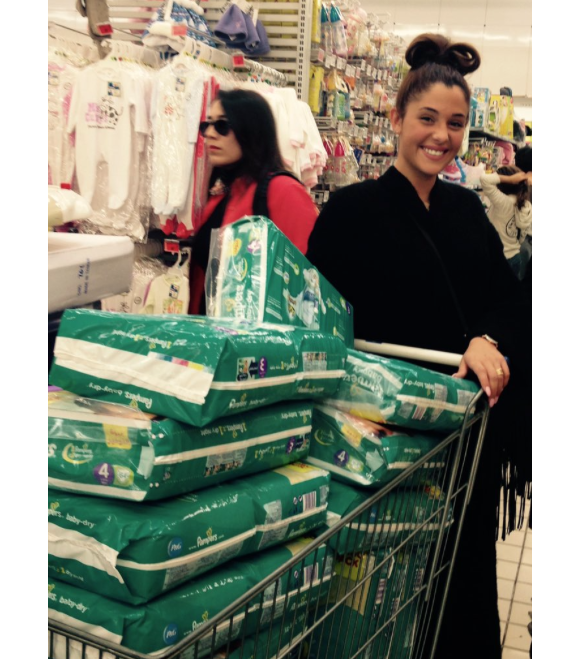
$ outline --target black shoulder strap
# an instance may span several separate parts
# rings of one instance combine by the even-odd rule
[[[281,170],[282,171],[273,172],[269,174],[261,180],[259,181],[254,195],[252,211],[254,215],[259,215],[270,218],[270,215],[267,203],[267,195],[270,182],[274,177],[281,176],[287,176],[293,178],[300,183],[302,182],[297,177],[289,171]]]

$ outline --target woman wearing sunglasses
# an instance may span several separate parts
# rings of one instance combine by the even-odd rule
[[[308,239],[317,218],[318,211],[305,187],[285,169],[278,145],[275,121],[268,102],[256,92],[237,89],[230,91],[220,91],[211,106],[207,120],[201,123],[200,132],[204,138],[209,161],[213,167],[209,185],[209,194],[192,250],[190,313],[205,314],[204,280],[207,267],[212,229],[228,225],[247,215],[253,215],[256,207],[268,208],[263,211],[290,240],[304,253],[307,248]],[[256,204],[263,193],[265,203]],[[286,175],[270,176],[281,172]]]

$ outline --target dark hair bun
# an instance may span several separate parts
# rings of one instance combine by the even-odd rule
[[[407,49],[405,56],[407,62],[412,69],[416,69],[428,63],[432,63],[450,66],[463,75],[473,72],[479,68],[481,61],[478,51],[471,44],[461,43],[452,43],[449,39],[442,35],[425,33],[415,38]]]

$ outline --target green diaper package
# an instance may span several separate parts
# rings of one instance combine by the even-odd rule
[[[134,406],[144,411],[198,426],[204,426],[219,418],[292,399],[332,396],[344,372],[346,349],[342,339],[318,331],[286,326],[262,325],[192,316],[123,314],[83,309],[64,311],[54,349],[55,358],[50,374],[50,384],[81,395]]]
[[[257,555],[233,561],[193,580],[145,604],[131,606],[54,579],[49,579],[48,590],[49,618],[122,645],[136,651],[149,654],[160,653],[190,635],[280,567],[309,543],[306,539],[268,550]],[[289,615],[302,615],[310,601],[306,594],[309,590],[315,602],[319,592],[326,593],[329,586],[332,560],[327,560],[328,568],[323,572],[324,544],[315,557],[313,552],[290,575],[290,579],[285,575],[262,596],[257,596],[250,604],[246,614],[245,606],[233,616],[232,626],[229,618],[217,627],[213,647],[219,647],[240,637],[242,633],[250,635],[267,623],[279,621],[283,624],[289,621]],[[210,653],[213,636],[211,632],[198,643],[196,656],[200,659]]]
[[[249,542],[250,552],[259,550],[291,540],[325,524],[330,475],[328,471],[299,462],[256,475],[251,478],[237,481],[237,485],[255,502],[256,534]]]
[[[341,338],[349,346],[354,345],[353,308],[269,219],[258,216],[244,218],[214,232],[210,254],[211,276],[209,268],[206,277],[206,295],[208,315],[217,318],[233,318],[287,324],[316,329]]]
[[[158,418],[127,406],[78,396],[68,391],[48,392],[48,483],[51,488],[79,493],[137,501],[161,499],[187,493],[230,480],[304,459],[309,451],[312,408],[308,401],[291,401],[230,416],[200,428],[166,418]]]
[[[404,433],[394,427],[389,428],[361,418],[350,415],[335,408],[325,405],[316,404],[314,408],[311,447],[306,461],[310,464],[326,469],[332,473],[332,479],[361,486],[378,488],[390,482],[429,452],[440,442],[440,438],[422,436],[408,431]],[[435,469],[441,469],[444,465],[440,455],[438,459],[427,463],[415,473],[416,477],[406,480],[405,484],[418,483]]]
[[[439,531],[446,501],[445,495],[438,487],[427,484],[412,490],[396,489],[389,493],[376,504],[362,513],[329,540],[329,544],[339,555],[349,552],[366,550],[376,547],[390,545],[402,541],[411,533],[421,528],[420,537],[434,539]],[[331,486],[328,503],[326,528],[330,528],[339,522],[346,515],[368,500],[373,495],[369,491],[339,482],[333,481]],[[449,527],[452,522],[452,507],[450,506],[444,528]],[[433,515],[429,522],[424,522]]]
[[[346,412],[379,423],[388,423],[417,430],[452,431],[461,426],[469,404],[479,390],[478,386],[470,381],[449,376],[405,362],[369,354],[349,349],[345,375],[336,394],[325,402]]]
[[[201,492],[163,501],[140,504],[49,491],[49,572],[57,578],[115,599],[131,603],[145,602],[236,556],[248,553],[250,540],[255,534],[254,504],[248,495],[232,484],[224,484]]]
[[[313,634],[310,657],[315,657],[320,646],[322,657],[328,647],[328,656],[337,659],[348,659],[395,614],[406,599],[405,594],[411,591],[419,576],[414,565],[414,554],[410,551],[400,551],[391,556],[390,551],[356,553],[343,557],[336,557],[330,591],[328,611],[336,603],[352,592],[330,615],[324,624],[317,627]],[[388,624],[361,656],[375,659],[385,659],[392,644],[393,631],[400,624],[393,622]]]
[[[289,646],[291,642],[299,638],[307,628],[307,611],[304,610],[295,616],[290,614],[284,623],[277,623],[266,625],[264,630],[259,633],[246,636],[242,640],[236,641],[218,651],[215,659],[275,659]]]
[[[330,475],[327,471],[297,462],[278,469],[163,501],[139,503],[120,501],[49,491],[49,571],[57,578],[115,599],[134,604],[147,601],[237,556],[244,556],[290,540],[325,524]]]

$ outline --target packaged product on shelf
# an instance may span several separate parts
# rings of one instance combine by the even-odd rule
[[[441,523],[446,505],[446,495],[438,486],[427,483],[423,486],[411,490],[395,489],[354,519],[336,534],[329,539],[329,545],[339,554],[367,550],[374,547],[393,545],[402,541],[412,532],[420,530],[418,536],[423,541],[434,540],[441,527]],[[331,528],[345,516],[367,501],[373,494],[356,487],[333,481],[329,496],[326,527]],[[453,523],[452,506],[449,506],[445,523],[445,530]]]
[[[77,220],[84,219],[91,215],[92,211],[91,207],[81,195],[69,189],[63,189],[56,185],[48,185],[48,228],[62,225]]]
[[[50,383],[78,394],[118,403],[129,404],[145,411],[199,426],[204,426],[219,418],[273,404],[285,400],[332,396],[345,372],[346,347],[340,338],[315,330],[192,316],[170,315],[154,316],[110,313],[84,309],[66,310],[61,321],[54,351],[55,359],[50,372]]]
[[[143,605],[131,606],[88,591],[56,579],[49,579],[48,586],[49,619],[60,622],[139,652],[149,654],[160,653],[196,631],[228,606],[270,575],[310,543],[308,539],[301,540],[240,560],[233,561],[193,580]],[[290,576],[286,573],[262,595],[257,595],[248,606],[243,608],[217,626],[215,636],[211,633],[194,645],[192,654],[201,659],[209,654],[212,647],[219,647],[239,638],[242,633],[249,635],[256,632],[259,626],[278,620],[284,625],[296,614],[296,618],[306,611],[308,603],[326,595],[332,571],[332,555],[323,544],[319,550],[311,553],[297,565]],[[68,659],[67,646],[57,641],[53,655],[54,659]]]
[[[328,471],[298,462],[236,482],[254,502],[256,519],[256,535],[250,540],[249,551],[256,551],[291,540],[325,524],[330,475]]]
[[[513,97],[504,95],[496,95],[492,94],[490,98],[490,107],[488,117],[488,129],[497,136],[513,139],[513,132],[514,110]]]
[[[403,432],[396,428],[389,428],[364,419],[347,414],[335,408],[325,405],[316,404],[314,409],[310,451],[306,461],[310,464],[329,470],[332,474],[332,478],[357,485],[377,488],[390,482],[437,446],[441,438],[422,436],[409,431]],[[406,484],[419,482],[423,479],[429,478],[432,471],[444,467],[445,463],[439,454],[435,460],[425,464],[415,472],[416,477],[405,480]]]
[[[255,533],[254,505],[249,496],[234,484],[225,484],[200,492],[160,502],[137,504],[121,501],[111,501],[78,495],[49,492],[49,573],[56,578],[114,599],[134,604],[143,603],[239,555],[249,553],[249,540]]]
[[[54,489],[134,501],[147,501],[166,498],[191,492],[233,479],[282,466],[306,458],[310,445],[312,407],[309,401],[291,401],[227,417],[202,428],[198,428],[166,418],[157,418],[129,406],[80,397],[64,390],[48,393],[48,485]]]
[[[258,322],[280,323],[317,330],[339,337],[349,346],[353,345],[354,339],[352,307],[327,281],[267,217],[248,217],[215,231],[210,252],[210,264],[206,278],[206,294],[208,315],[217,318],[235,318]]]
[[[473,91],[471,99],[470,125],[471,127],[485,131],[488,129],[489,107],[491,92],[488,88],[476,87]]]
[[[410,363],[349,349],[345,375],[336,394],[324,402],[348,413],[379,423],[387,423],[417,430],[451,431],[460,427],[470,404],[479,389],[478,385],[470,381],[445,375]]]

